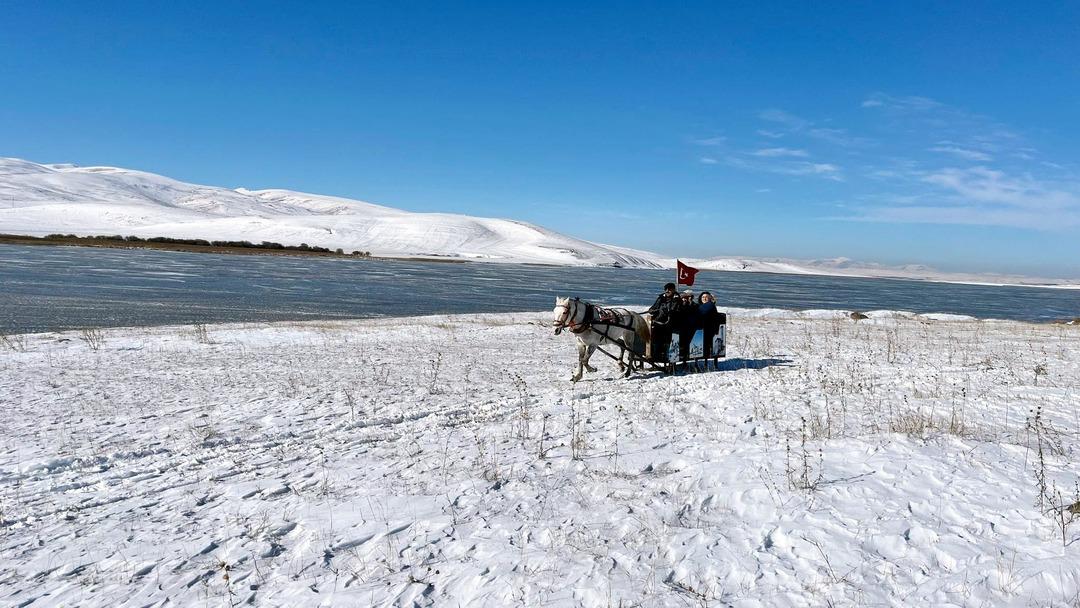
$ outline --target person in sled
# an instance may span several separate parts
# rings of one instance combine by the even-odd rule
[[[671,303],[677,298],[677,290],[674,283],[669,282],[664,285],[663,292],[658,295],[652,306],[647,311],[652,315],[655,321],[657,315],[670,308]]]
[[[674,283],[666,283],[664,287],[664,291],[658,295],[654,303],[647,311],[651,316],[651,328],[652,342],[650,347],[652,360],[665,363],[668,359],[667,353],[671,341],[674,322],[674,318],[682,305]]]
[[[689,349],[695,333],[701,327],[699,311],[694,302],[693,291],[687,290],[681,294],[681,303],[678,309],[675,325],[679,335],[679,360],[685,363],[689,358]]]
[[[711,293],[706,291],[701,293],[698,300],[698,314],[703,332],[703,356],[707,359],[712,357],[713,343],[715,337],[718,332],[720,324],[724,322],[724,315],[717,310],[715,297],[713,297]]]

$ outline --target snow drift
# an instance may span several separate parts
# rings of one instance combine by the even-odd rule
[[[551,334],[551,313],[443,316],[402,319],[119,329],[30,335],[0,348],[0,606],[432,606],[659,607],[1076,606],[1080,591],[1080,516],[1062,528],[1056,507],[1079,500],[1076,395],[1080,390],[1080,332],[1070,327],[993,321],[948,320],[883,310],[855,323],[844,311],[729,311],[732,321],[728,357],[720,371],[672,376],[641,374],[623,381],[610,361],[576,385],[567,381],[576,355],[572,339]]]

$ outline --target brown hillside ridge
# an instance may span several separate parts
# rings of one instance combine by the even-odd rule
[[[375,259],[369,251],[354,251],[347,253],[342,249],[331,250],[327,248],[302,244],[298,246],[288,246],[272,242],[253,243],[246,241],[210,241],[202,239],[178,239],[167,237],[143,237],[117,235],[101,236],[85,236],[54,234],[43,237],[9,234],[0,234],[0,244],[71,246],[123,249],[148,249],[205,253],[248,255],[275,255],[298,256],[335,257],[355,259]],[[462,263],[466,261],[434,257],[402,258],[380,256],[380,260],[397,260],[420,259],[431,261]]]

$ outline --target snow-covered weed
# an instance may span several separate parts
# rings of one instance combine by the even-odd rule
[[[349,418],[350,422],[355,422],[356,418],[356,410],[357,404],[353,395],[353,391],[348,388],[342,388],[341,391],[344,397],[349,410]]]
[[[500,463],[500,451],[495,438],[482,437],[479,433],[474,431],[474,437],[477,453],[474,464],[480,471],[480,477],[486,481],[498,484],[508,478],[508,472],[504,470]]]
[[[449,334],[453,335],[456,334],[457,325],[447,322],[437,322],[432,325],[435,328],[445,331]]]
[[[1049,500],[1050,488],[1050,479],[1048,475],[1048,458],[1053,455],[1059,455],[1063,453],[1060,442],[1060,435],[1044,417],[1041,406],[1037,406],[1030,412],[1025,425],[1025,429],[1028,435],[1029,450],[1033,451],[1031,465],[1036,487],[1036,507],[1045,508]]]
[[[541,423],[541,427],[538,439],[538,444],[537,457],[542,460],[548,458],[549,452],[557,446],[552,440],[548,433],[548,425],[551,415],[546,413],[542,416]]]
[[[796,444],[793,449],[792,442],[792,437],[788,436],[785,441],[785,476],[789,489],[813,492],[819,489],[824,479],[824,460],[823,449],[819,446],[815,454],[809,446],[810,432],[806,418],[802,417]]]
[[[715,584],[701,583],[696,583],[680,580],[676,580],[674,571],[665,582],[669,587],[678,592],[695,605],[705,608],[714,605],[722,605],[723,599],[725,595],[723,588]]]
[[[941,433],[967,438],[976,437],[975,431],[967,424],[962,410],[951,409],[947,415],[939,415],[932,411],[926,411],[921,408],[914,408],[898,412],[888,418],[888,431],[918,438],[926,438],[931,435]]]
[[[586,419],[581,413],[576,399],[570,400],[569,433],[569,441],[570,455],[572,460],[581,460],[587,447],[585,429]]]
[[[513,435],[524,443],[528,442],[531,437],[531,427],[533,415],[532,408],[532,401],[528,393],[528,385],[524,378],[519,374],[515,372],[510,374],[511,383],[516,393],[514,422]]]
[[[292,398],[298,397],[301,393],[304,386],[303,372],[295,371],[287,374],[283,380],[283,392],[285,396]]]
[[[1071,497],[1066,498],[1066,494],[1059,489],[1056,482],[1052,482],[1052,488],[1048,495],[1049,502],[1048,515],[1052,516],[1060,534],[1063,547],[1067,546],[1069,542],[1069,530],[1072,524],[1080,519],[1080,481],[1074,481],[1074,491]]]
[[[187,431],[192,443],[196,446],[201,446],[209,444],[221,438],[221,434],[219,430],[207,416],[201,421],[193,421],[187,427]]]
[[[192,335],[195,342],[201,344],[213,344],[214,342],[210,336],[206,324],[198,323],[192,326]]]
[[[8,517],[10,515],[6,499],[2,496],[0,496],[0,529],[6,532],[9,525],[15,521],[9,522]]]
[[[8,334],[0,330],[0,346],[2,346],[16,352],[26,352],[28,347],[28,342],[26,334]]]
[[[1039,378],[1042,377],[1047,376],[1048,372],[1046,363],[1039,363],[1034,366],[1033,370],[1034,378],[1034,385],[1038,387]]]
[[[105,342],[105,337],[103,331],[97,328],[83,328],[79,334],[80,338],[91,350],[96,352],[101,349]]]
[[[440,383],[440,372],[442,371],[443,361],[442,351],[438,351],[435,355],[429,362],[425,384],[430,394],[434,395],[442,393],[442,387]]]
[[[516,321],[506,315],[496,314],[478,314],[471,317],[466,323],[487,327],[504,327],[512,325],[520,325],[521,321]]]

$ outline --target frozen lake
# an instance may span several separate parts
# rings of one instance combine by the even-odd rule
[[[0,330],[10,333],[50,331],[77,328],[228,322],[327,319],[457,313],[542,310],[552,306],[555,294],[577,296],[590,301],[647,305],[674,272],[604,268],[575,268],[488,264],[464,264],[270,256],[248,256],[68,247],[0,245]],[[1071,290],[963,285],[902,280],[701,271],[695,289],[713,291],[721,306],[804,309],[819,308],[859,310],[889,309],[964,314],[978,317],[1041,321],[1080,317],[1080,293]]]

